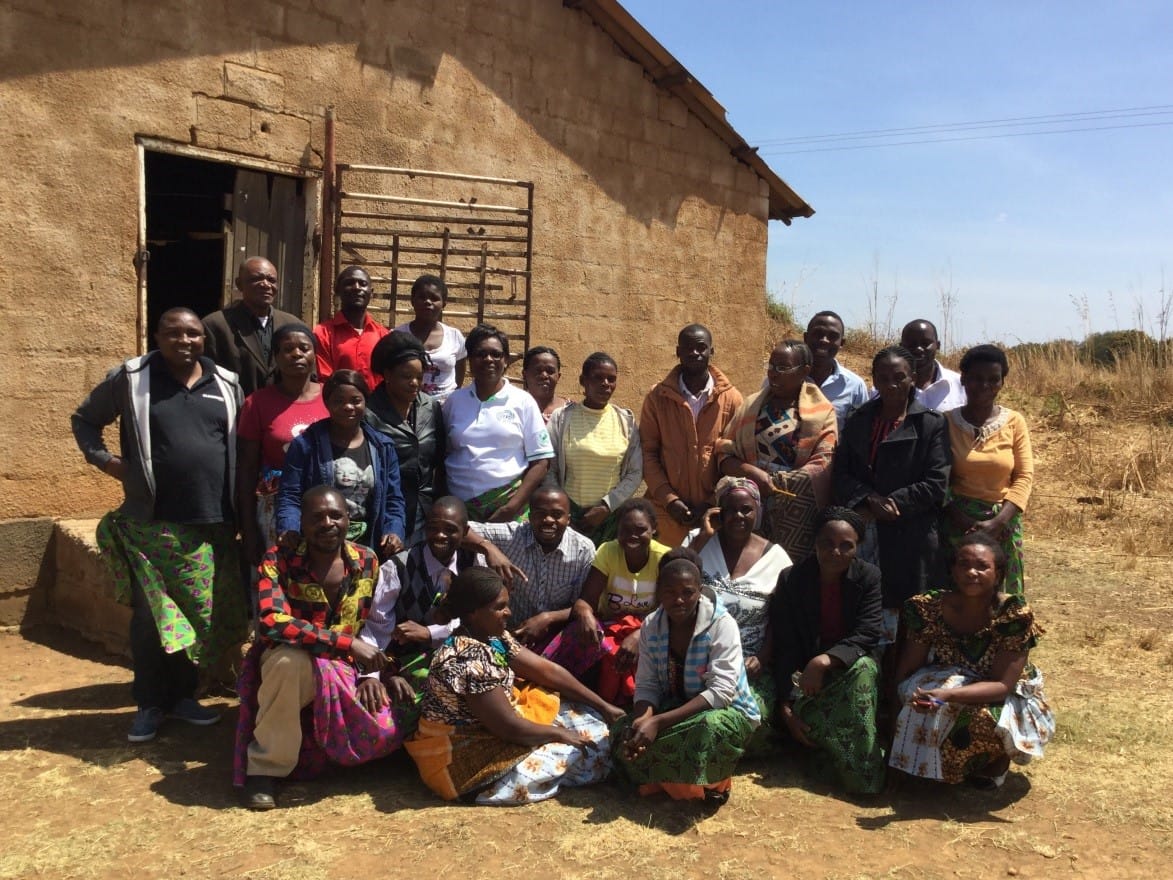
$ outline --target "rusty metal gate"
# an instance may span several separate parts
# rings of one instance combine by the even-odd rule
[[[532,292],[533,183],[447,172],[338,163],[334,183],[334,271],[348,265],[362,265],[370,273],[375,291],[369,309],[374,318],[393,328],[415,317],[410,302],[410,286],[421,273],[439,275],[450,289],[443,320],[466,333],[476,322],[492,323],[510,336],[512,352],[522,352],[529,346]]]

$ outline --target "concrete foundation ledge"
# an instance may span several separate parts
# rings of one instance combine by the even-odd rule
[[[48,597],[48,621],[77,633],[80,637],[99,644],[112,653],[129,656],[128,635],[131,609],[115,600],[114,584],[97,546],[95,536],[98,519],[85,520],[59,520],[55,527],[55,573]]]

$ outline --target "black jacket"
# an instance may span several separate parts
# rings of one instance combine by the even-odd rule
[[[811,658],[824,652],[850,667],[861,657],[875,651],[882,634],[881,577],[878,567],[858,559],[854,560],[844,577],[841,590],[842,618],[847,635],[839,642],[824,651],[820,648],[821,595],[818,560],[813,555],[783,573],[769,606],[769,614],[773,645],[773,671],[779,695],[789,693],[789,679],[795,671],[802,671]]]
[[[245,397],[264,385],[273,369],[273,353],[265,360],[260,346],[256,319],[240,299],[231,305],[203,318],[205,334],[205,355],[221,366],[237,374]],[[273,331],[289,323],[299,323],[301,318],[273,307],[270,318]]]
[[[937,585],[944,572],[939,560],[938,522],[949,481],[951,454],[945,416],[914,401],[910,405],[904,421],[880,444],[874,469],[868,464],[872,427],[882,404],[878,397],[860,406],[848,416],[833,461],[833,481],[836,503],[854,509],[872,492],[894,499],[901,515],[894,523],[876,523],[879,546],[878,562],[883,576],[883,607],[901,608],[905,599]]]
[[[434,501],[447,493],[444,466],[446,450],[446,431],[444,427],[440,402],[426,394],[419,394],[417,398],[414,429],[411,423],[403,418],[387,396],[384,386],[380,383],[367,400],[366,421],[377,430],[387,435],[394,444],[399,462],[402,490],[406,507],[406,534],[409,542],[419,524],[418,517],[428,515]]]

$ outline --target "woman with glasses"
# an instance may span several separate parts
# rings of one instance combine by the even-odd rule
[[[719,464],[722,475],[747,478],[757,485],[764,501],[763,532],[771,540],[780,545],[797,565],[812,552],[814,523],[819,512],[829,503],[831,491],[831,462],[838,435],[835,409],[814,383],[808,381],[813,359],[808,345],[796,340],[783,340],[773,350],[766,368],[766,381],[762,390],[745,401],[718,447],[722,455]]]
[[[447,433],[446,471],[449,491],[466,502],[470,519],[479,522],[503,522],[522,519],[528,512],[528,498],[544,479],[554,452],[539,408],[529,393],[511,384],[504,375],[509,358],[509,337],[492,325],[479,324],[467,335],[466,346],[473,383],[452,393],[443,404],[443,419]]]

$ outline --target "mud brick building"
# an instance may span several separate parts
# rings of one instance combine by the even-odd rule
[[[566,391],[575,392],[576,365],[592,350],[607,349],[621,364],[620,400],[632,407],[673,362],[674,332],[694,319],[715,327],[719,362],[742,388],[756,385],[767,346],[764,289],[768,221],[810,216],[814,211],[732,130],[716,100],[615,1],[595,0],[0,0],[0,148],[6,185],[0,189],[0,424],[5,450],[0,481],[0,625],[29,619],[54,578],[53,522],[99,515],[119,500],[117,486],[84,463],[70,436],[68,416],[87,390],[120,360],[144,350],[158,312],[181,303],[204,315],[230,300],[235,264],[248,253],[272,258],[282,273],[281,305],[313,323],[332,306],[319,277],[357,260],[373,267],[383,319],[403,319],[407,288],[424,267],[443,268],[455,291],[448,319],[466,329],[481,316],[500,324],[517,342],[551,343],[564,354]]]

